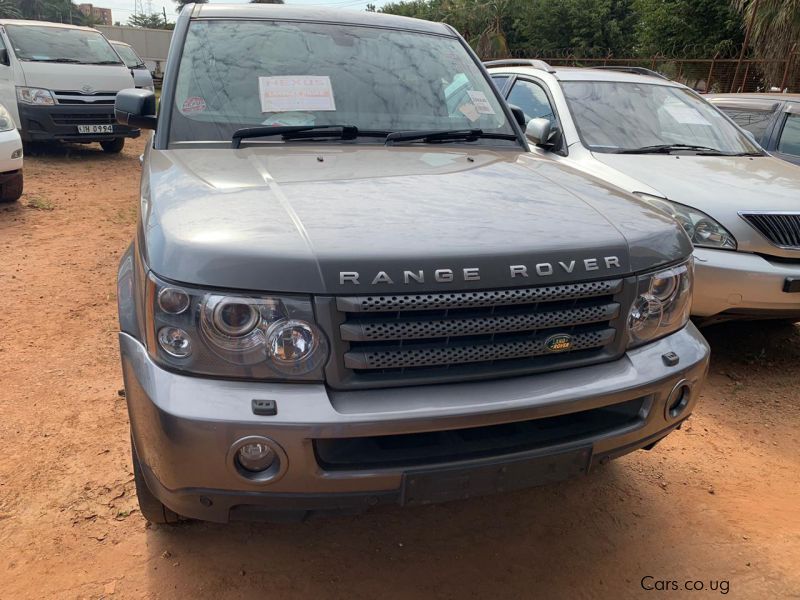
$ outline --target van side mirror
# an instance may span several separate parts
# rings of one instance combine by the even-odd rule
[[[156,97],[153,91],[143,89],[124,89],[117,93],[114,106],[115,118],[119,124],[146,129],[156,129],[157,124],[156,105]]]
[[[0,48],[0,64],[7,66],[10,66],[10,61],[8,51],[6,48],[2,48],[1,50]]]
[[[523,111],[520,107],[510,104],[509,103],[509,107],[516,121],[522,129],[526,129],[526,119],[525,115]]]
[[[528,121],[525,131],[526,137],[537,146],[542,146],[547,144],[550,139],[552,126],[549,119],[541,118],[535,118]]]

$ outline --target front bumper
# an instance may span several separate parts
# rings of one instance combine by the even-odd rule
[[[140,130],[117,124],[114,115],[114,106],[109,104],[87,104],[86,105],[72,104],[45,106],[35,106],[19,104],[20,132],[23,140],[27,142],[56,141],[67,141],[85,143],[107,141],[122,137],[134,138],[140,136]],[[113,133],[103,134],[82,134],[78,132],[78,125],[109,125],[113,125]]]
[[[279,384],[215,380],[179,375],[155,366],[144,347],[130,335],[120,333],[122,363],[133,439],[149,489],[167,506],[182,516],[223,522],[258,509],[298,511],[361,508],[384,502],[407,504],[425,503],[544,483],[589,470],[592,465],[657,442],[691,413],[708,366],[709,346],[691,323],[678,333],[627,353],[622,359],[609,363],[538,375],[472,383],[342,392],[330,390],[321,384]],[[500,453],[484,452],[480,457],[405,466],[329,468],[319,459],[317,444],[335,440],[427,432],[444,432],[572,415],[632,401],[641,402],[637,413],[622,425],[589,435],[567,436],[540,446]],[[236,441],[249,436],[266,436],[281,446],[286,463],[281,478],[268,483],[257,483],[243,477],[234,465],[230,449]],[[678,385],[689,385],[688,403],[680,413],[671,417],[666,410]],[[252,399],[275,400],[278,408],[276,416],[254,416]],[[662,355],[674,351],[681,361],[670,367]]]
[[[16,130],[0,132],[0,178],[3,182],[14,176],[22,169],[23,165],[22,145],[20,137]]]
[[[749,253],[696,248],[694,252],[696,274],[692,310],[692,316],[705,318],[721,316],[726,317],[749,317],[800,318],[800,293],[789,293],[784,291],[787,279],[800,278],[800,260],[794,263],[771,261],[762,256]]]

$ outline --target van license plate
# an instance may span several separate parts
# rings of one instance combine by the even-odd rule
[[[109,133],[113,133],[113,126],[104,124],[99,124],[95,125],[77,125],[78,132],[84,134]]]

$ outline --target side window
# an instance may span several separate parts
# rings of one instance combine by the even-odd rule
[[[762,140],[763,136],[773,117],[773,113],[768,111],[719,106],[724,112],[742,128],[752,133],[758,141]]]
[[[554,112],[544,89],[540,86],[531,82],[517,79],[507,99],[508,103],[520,107],[524,113],[527,121],[536,118],[548,118],[552,124],[555,120]]]
[[[506,75],[492,75],[491,78],[496,88],[500,91],[502,91],[510,77]]]
[[[787,154],[800,156],[800,114],[789,114],[782,131],[778,146],[778,151]]]
[[[7,50],[6,51],[6,46],[3,40],[2,35],[0,35],[0,65],[10,66],[10,62]]]

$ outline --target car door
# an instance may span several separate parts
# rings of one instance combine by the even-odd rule
[[[773,154],[777,157],[800,166],[800,103],[788,102],[782,115],[777,132],[775,147]]]

